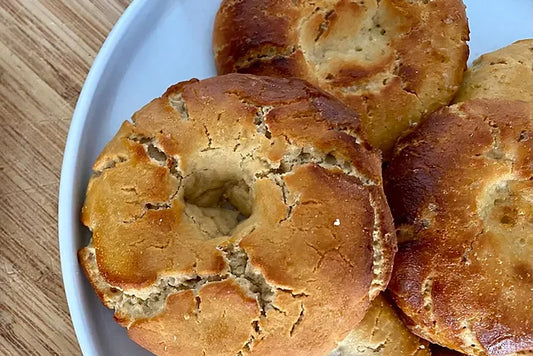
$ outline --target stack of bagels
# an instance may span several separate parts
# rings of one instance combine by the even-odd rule
[[[414,355],[533,355],[533,40],[523,40],[478,58],[467,71],[469,29],[462,0],[223,0],[214,23],[213,50],[219,77],[178,83],[134,114],[131,121],[126,121],[95,162],[82,211],[82,221],[92,232],[91,242],[78,253],[80,263],[96,293],[135,342],[157,355]]]

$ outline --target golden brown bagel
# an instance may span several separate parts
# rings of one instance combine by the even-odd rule
[[[158,355],[235,355],[240,353],[264,355],[323,355],[331,351],[363,317],[371,302],[386,286],[390,275],[395,248],[395,236],[391,217],[382,188],[380,156],[361,141],[356,114],[332,97],[300,80],[232,74],[199,81],[194,80],[175,85],[135,114],[132,123],[126,122],[97,159],[82,214],[83,223],[93,232],[91,245],[79,251],[80,261],[89,279],[105,305],[115,310],[115,319],[125,327],[133,340]]]
[[[410,329],[425,339],[471,355],[507,355],[533,351],[532,289],[533,285],[533,119],[531,102],[513,100],[477,99],[446,107],[431,115],[413,132],[398,142],[394,156],[386,171],[386,191],[398,231],[399,251],[395,259],[394,272],[389,286],[392,297],[408,318]]]
[[[468,26],[464,6],[461,0],[418,1],[392,0],[321,0],[317,1],[297,0],[224,0],[218,12],[214,26],[213,47],[218,74],[238,72],[289,77],[301,77],[339,98],[359,113],[363,130],[373,146],[382,149],[386,158],[400,133],[418,123],[423,115],[449,103],[461,83],[468,55]]]

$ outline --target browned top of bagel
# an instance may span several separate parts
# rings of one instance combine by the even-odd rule
[[[399,251],[396,257],[393,276],[389,287],[396,302],[410,320],[412,330],[428,340],[471,355],[505,355],[533,349],[532,289],[533,285],[533,120],[531,102],[489,99],[468,101],[441,109],[429,117],[413,132],[398,142],[395,154],[385,173],[387,195],[398,231]]]
[[[320,0],[316,1],[296,0],[224,0],[215,19],[213,47],[218,73],[237,72],[303,78],[338,97],[359,113],[363,130],[373,146],[382,149],[387,157],[400,133],[418,123],[423,115],[449,103],[461,82],[468,55],[468,26],[464,6],[461,0],[418,1],[392,0]]]
[[[465,72],[464,79],[454,101],[459,102],[474,99],[497,99],[520,100],[533,102],[533,39],[524,39],[516,42],[510,45],[492,52],[484,54],[474,61],[473,65]]]
[[[91,282],[106,305],[115,309],[115,318],[128,328],[130,337],[156,354],[220,354],[234,355],[238,353],[322,355],[332,350],[363,317],[371,301],[387,285],[395,249],[395,238],[391,215],[383,193],[380,156],[361,140],[356,114],[332,97],[300,80],[232,74],[199,81],[194,80],[175,85],[135,114],[132,123],[126,121],[93,165],[95,173],[89,183],[82,218],[93,234],[92,244],[80,251],[80,260]]]

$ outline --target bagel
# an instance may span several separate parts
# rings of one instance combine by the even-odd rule
[[[404,131],[416,125],[423,116],[449,103],[460,85],[468,56],[469,30],[464,6],[461,0],[418,1],[376,0],[351,1],[347,0],[292,1],[282,0],[224,0],[216,16],[213,35],[213,48],[218,74],[236,72],[302,78],[339,98],[359,114],[362,127],[371,145],[381,149],[387,159],[397,137]]]
[[[389,289],[394,300],[405,315],[411,330],[427,340],[470,355],[504,355],[530,353],[533,349],[532,289],[533,283],[533,118],[531,102],[516,100],[474,99],[444,108],[431,115],[412,132],[397,143],[394,156],[385,172],[387,195],[397,228],[399,248]]]
[[[514,43],[508,46],[490,53],[485,54],[479,57],[465,73],[464,80],[454,100],[456,103],[473,99],[488,99],[492,98],[496,99],[519,100],[533,102],[533,39],[526,39]]]
[[[364,356],[368,355],[377,356],[427,356],[431,355],[428,342],[419,338],[410,332],[402,322],[394,306],[389,301],[387,297],[380,295],[373,302],[369,310],[359,325],[343,340],[339,344],[336,348],[329,356]]]
[[[96,160],[82,211],[82,221],[92,232],[92,241],[79,252],[79,259],[89,280],[104,304],[115,311],[115,317],[135,342],[158,355],[225,355],[250,354],[273,355],[325,355],[360,322],[373,299],[387,287],[396,246],[393,223],[382,188],[380,156],[360,138],[357,114],[332,97],[301,80],[231,74],[199,81],[193,80],[176,84],[132,116],[133,123],[126,121]]]

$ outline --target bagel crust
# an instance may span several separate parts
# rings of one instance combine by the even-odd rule
[[[97,159],[82,212],[82,221],[92,232],[91,244],[79,251],[79,259],[91,283],[106,306],[115,310],[115,319],[125,327],[133,340],[158,355],[219,355],[256,354],[326,355],[354,328],[363,317],[371,302],[386,286],[390,277],[396,243],[392,219],[383,193],[380,156],[361,139],[356,114],[334,98],[298,79],[271,78],[240,74],[231,74],[201,81],[193,80],[177,84],[133,115],[133,123],[125,122]]]
[[[463,82],[454,100],[456,103],[473,99],[495,99],[518,100],[533,102],[533,39],[524,39],[516,42],[508,46],[480,56],[465,73]]]
[[[219,74],[235,72],[302,78],[339,98],[359,114],[363,130],[372,146],[380,148],[387,159],[397,138],[402,132],[418,123],[422,116],[448,104],[460,85],[468,56],[469,31],[464,5],[461,0],[416,1],[394,0],[321,0],[317,1],[297,0],[224,0],[216,16],[213,38],[215,61]]]
[[[413,332],[430,341],[470,355],[506,355],[533,351],[532,289],[533,285],[533,146],[533,120],[531,102],[479,98],[444,108],[429,117],[413,132],[398,142],[393,159],[385,171],[386,183],[385,187],[397,228],[399,248],[390,285],[391,295],[406,316]]]
[[[380,295],[372,303],[371,307],[366,314],[363,320],[350,333],[329,356],[427,356],[431,355],[428,342],[411,333],[401,320],[395,308],[386,296]]]

